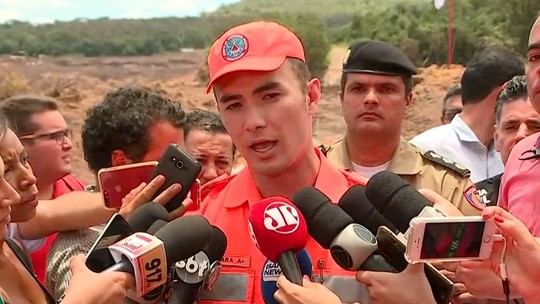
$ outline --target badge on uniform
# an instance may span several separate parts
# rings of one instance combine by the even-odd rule
[[[475,208],[479,210],[483,210],[490,202],[490,201],[487,197],[487,191],[484,189],[478,189],[474,186],[476,185],[472,185],[466,189],[463,194],[464,194],[465,199]]]

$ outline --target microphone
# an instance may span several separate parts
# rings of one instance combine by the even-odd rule
[[[135,210],[133,212],[127,220],[128,224],[131,226],[134,231],[138,232],[142,232],[147,231],[152,224],[157,220],[167,220],[168,216],[168,213],[165,207],[155,202],[149,202],[139,207]]]
[[[153,235],[167,224],[168,224],[168,221],[162,220],[157,220],[148,228],[147,233]]]
[[[309,234],[325,249],[330,249],[332,257],[337,264],[344,269],[354,271],[361,269],[372,271],[397,272],[394,268],[386,262],[382,256],[374,254],[378,249],[376,237],[369,230],[362,226],[354,223],[351,217],[337,206],[332,203],[329,198],[317,189],[313,187],[307,187],[296,194],[293,198],[294,203],[302,213],[307,221]]]
[[[212,230],[210,225],[204,217],[200,216],[185,216],[177,219],[167,224],[155,233],[155,237],[146,233],[141,232],[137,232],[118,242],[109,246],[109,250],[116,264],[104,270],[105,272],[112,271],[119,271],[128,273],[134,276],[136,284],[136,297],[141,297],[151,291],[166,283],[168,271],[171,267],[173,262],[184,259],[196,253],[202,249],[210,239],[212,235]]]
[[[410,221],[414,218],[419,216],[424,217],[444,217],[444,214],[432,206],[432,203],[411,186],[403,179],[394,173],[387,171],[381,171],[371,177],[366,186],[365,193],[368,199],[381,214],[396,227],[398,231],[406,234],[410,226]]]
[[[209,291],[213,288],[214,284],[218,278],[221,268],[221,260],[226,250],[227,244],[227,239],[225,234],[217,226],[212,226],[212,236],[210,240],[203,249],[203,250],[186,260],[177,261],[174,265],[174,269],[172,277],[176,284],[173,288],[171,296],[167,303],[175,304],[194,303],[197,299],[199,291]]]
[[[278,304],[274,297],[275,292],[278,290],[276,283],[279,276],[282,272],[280,266],[276,263],[266,260],[263,265],[261,277],[261,290],[263,299],[265,304]],[[306,275],[311,278],[313,274],[312,271],[312,262],[310,257],[306,249],[303,249],[296,254],[296,258],[302,275]]]
[[[277,262],[286,278],[290,281],[298,285],[302,285],[302,277],[295,254],[306,246],[308,238],[306,223],[302,215],[296,207],[287,199],[283,197],[271,197],[262,200],[254,204],[251,208],[248,225],[254,242],[259,251],[268,259],[273,262]]]

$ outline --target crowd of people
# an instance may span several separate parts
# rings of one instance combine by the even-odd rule
[[[496,242],[488,260],[437,265],[455,284],[452,303],[496,303],[507,298],[501,280],[508,279],[510,298],[527,303],[540,303],[540,293],[536,287],[540,277],[540,218],[535,212],[538,189],[533,183],[540,171],[540,67],[540,16],[531,29],[526,57],[501,47],[490,47],[478,53],[468,63],[459,84],[452,84],[442,103],[441,125],[407,140],[401,136],[406,110],[414,103],[412,78],[417,69],[401,50],[383,41],[364,40],[351,44],[344,59],[339,96],[347,129],[342,139],[328,146],[313,146],[313,120],[321,98],[321,81],[310,74],[301,40],[289,29],[275,22],[260,21],[234,26],[215,40],[208,53],[209,81],[206,92],[214,95],[217,111],[196,110],[186,113],[180,102],[140,87],[120,87],[108,93],[88,110],[81,132],[84,157],[97,182],[88,185],[71,174],[72,132],[54,99],[35,95],[14,96],[0,103],[0,223],[0,297],[4,303],[149,303],[126,298],[135,281],[131,275],[120,272],[95,273],[86,268],[84,255],[88,253],[113,214],[128,218],[145,203],[165,204],[183,189],[181,184],[173,184],[161,193],[156,193],[167,180],[160,175],[132,190],[117,209],[104,206],[96,176],[101,169],[158,160],[171,143],[176,143],[200,163],[200,209],[186,212],[193,202],[189,197],[168,214],[168,220],[200,214],[225,234],[229,242],[221,263],[221,272],[212,290],[200,290],[197,303],[263,303],[261,268],[266,259],[255,245],[248,224],[251,207],[265,198],[276,196],[292,199],[300,190],[312,185],[336,203],[352,185],[363,185],[378,172],[389,171],[401,177],[435,204],[454,206],[451,215],[478,216],[494,220],[505,241],[505,270],[500,269],[502,242]],[[326,249],[310,238],[305,247],[313,263],[313,275],[298,286],[280,275],[275,300],[280,303],[436,303],[421,264],[411,264],[400,273],[362,271],[352,272],[341,268]],[[231,172],[238,152],[248,164],[236,172]]]

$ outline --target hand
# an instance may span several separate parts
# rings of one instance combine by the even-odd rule
[[[494,219],[495,223],[506,240],[506,249],[505,260],[510,288],[512,293],[516,292],[525,298],[525,302],[530,302],[526,299],[532,299],[539,296],[538,289],[538,281],[540,281],[540,246],[524,224],[515,217],[500,207],[486,207],[482,215],[484,219]],[[500,276],[499,264],[501,263],[500,252],[503,246],[503,241],[494,243],[491,257],[487,260],[483,261],[467,261],[459,263],[462,267],[473,270],[484,269],[490,270],[494,273]]]
[[[418,263],[416,264],[409,264],[403,272],[399,273],[372,272],[368,271],[358,271],[356,277],[357,281],[366,285],[366,288],[372,298],[374,304],[380,303],[389,304],[395,303],[397,304],[436,303],[431,290],[430,286],[424,273],[424,263]]]
[[[305,276],[303,280],[303,286],[296,285],[288,280],[282,275],[281,275],[276,283],[279,288],[274,297],[279,303],[284,304],[341,304],[341,301],[338,296],[321,284],[312,282]]]
[[[124,218],[128,218],[133,211],[142,205],[151,201],[155,194],[166,181],[164,176],[158,175],[151,181],[148,184],[144,183],[133,189],[122,200],[122,205],[119,212]],[[164,205],[170,201],[174,196],[181,192],[182,186],[176,183],[177,184],[173,184],[157,196],[153,201],[162,205]],[[184,214],[189,206],[193,202],[187,197],[178,208],[170,212],[168,220],[172,220]]]
[[[97,304],[105,304],[124,303],[127,294],[127,290],[135,286],[134,278],[129,274],[121,272],[113,272],[95,273],[86,268],[84,255],[77,255],[71,259],[70,264],[72,275],[64,300],[60,303],[64,304],[73,303],[84,304],[88,303]]]
[[[452,216],[464,216],[458,208],[435,191],[428,189],[419,189],[418,191],[426,198],[433,203],[433,207],[442,212],[447,216],[451,217]]]

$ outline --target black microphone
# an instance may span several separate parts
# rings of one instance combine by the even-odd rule
[[[366,227],[370,232],[376,235],[378,232],[379,227],[384,226],[388,227],[393,233],[398,234],[399,232],[373,205],[368,199],[365,192],[365,187],[358,185],[354,185],[347,190],[340,199],[337,205],[348,214],[352,218],[354,222]]]
[[[162,220],[157,220],[147,229],[147,233],[153,235],[167,224],[168,224],[168,221]]]
[[[307,223],[309,233],[316,242],[326,249],[330,249],[334,261],[341,267],[347,270],[355,271],[360,269],[372,271],[397,272],[396,269],[386,262],[383,257],[375,253],[377,249],[377,241],[374,235],[366,228],[358,224],[353,223],[353,219],[337,206],[332,203],[329,198],[317,189],[313,187],[308,187],[299,192],[294,196],[292,201],[299,209],[303,215]]]
[[[155,202],[149,202],[137,208],[129,217],[127,221],[134,231],[138,232],[142,232],[147,231],[152,224],[157,220],[167,220],[168,213],[164,206]]]
[[[433,208],[432,203],[400,177],[394,173],[387,171],[381,171],[370,178],[366,186],[365,193],[367,197],[376,209],[402,233],[406,233],[409,228],[411,220],[420,215],[424,217],[442,217],[445,215]]]
[[[173,280],[176,284],[172,289],[172,293],[167,303],[175,304],[194,303],[197,299],[199,292],[207,292],[211,290],[220,273],[221,265],[221,260],[226,250],[227,244],[227,239],[222,230],[215,226],[212,226],[212,236],[210,240],[206,245],[203,250],[186,260],[178,261],[174,264],[174,269],[172,275]]]

